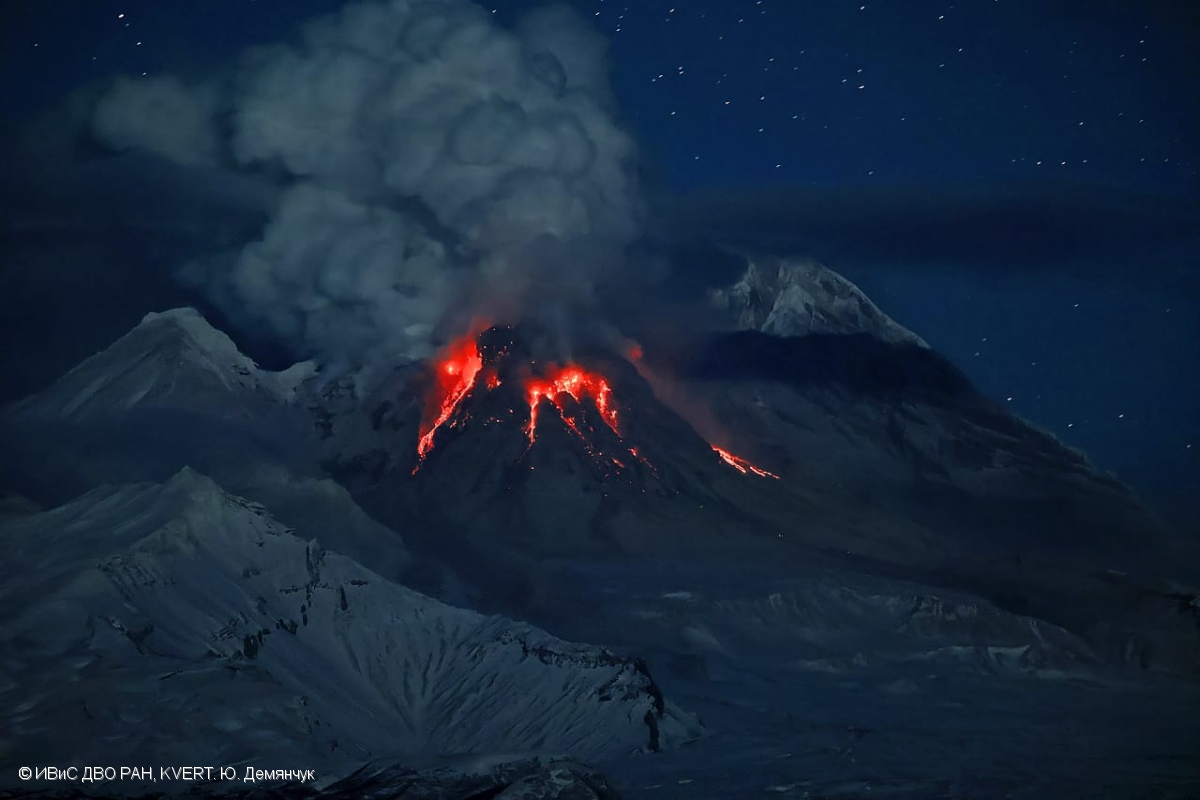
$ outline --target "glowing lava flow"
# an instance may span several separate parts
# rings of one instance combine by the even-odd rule
[[[761,477],[767,477],[779,480],[779,476],[757,467],[745,460],[715,445],[710,445],[715,452],[728,464],[744,474],[748,474],[752,473]]]
[[[531,446],[536,439],[536,431],[539,406],[543,398],[551,400],[566,425],[581,438],[585,438],[576,421],[569,416],[560,399],[563,394],[569,395],[579,404],[585,395],[590,396],[605,423],[620,438],[617,422],[617,411],[612,405],[612,390],[606,379],[594,373],[590,373],[575,365],[561,369],[548,379],[531,379],[526,384],[530,410],[530,418],[526,432]]]
[[[630,455],[657,475],[657,470],[634,448],[625,443],[618,425],[618,414],[610,384],[604,376],[574,364],[550,371],[547,376],[531,378],[525,381],[530,417],[525,430],[529,448],[536,442],[540,407],[544,400],[550,402],[567,428],[582,440],[588,453],[621,470],[626,468],[626,462],[611,455],[603,455],[589,435],[596,429],[583,430],[586,418],[579,415],[586,397],[591,401],[604,424],[620,439]],[[433,384],[426,398],[424,414],[419,431],[417,465],[412,469],[415,476],[435,445],[435,437],[443,427],[453,428],[466,418],[459,413],[465,400],[476,387],[490,391],[499,387],[500,379],[493,364],[486,371],[475,331],[448,345],[437,358]],[[724,462],[742,473],[776,479],[780,478],[715,445],[710,445]],[[578,409],[568,405],[567,396],[571,397]]]
[[[473,333],[451,344],[439,361],[435,376],[436,384],[426,403],[426,419],[422,421],[420,438],[418,442],[418,464],[413,471],[414,475],[433,446],[436,433],[449,420],[474,385],[476,377],[482,368],[482,359]],[[438,413],[430,420],[429,411],[435,409]]]

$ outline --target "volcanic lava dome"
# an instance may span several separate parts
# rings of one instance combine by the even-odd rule
[[[621,470],[626,465],[619,457],[604,454],[594,440],[595,428],[585,420],[585,412],[590,410],[621,443],[625,455],[655,469],[622,434],[617,401],[610,383],[605,375],[575,363],[539,365],[520,350],[511,337],[512,328],[477,328],[444,347],[433,360],[431,385],[425,399],[417,447],[418,460],[412,474],[417,474],[436,445],[439,432],[460,427],[468,421],[467,400],[477,394],[497,390],[505,381],[518,379],[528,406],[528,417],[523,428],[528,441],[525,453],[537,442],[539,426],[549,413],[581,440],[586,451],[595,458],[605,459]],[[743,474],[773,479],[777,476],[720,447],[710,444],[720,461]],[[522,360],[514,368],[513,359]]]

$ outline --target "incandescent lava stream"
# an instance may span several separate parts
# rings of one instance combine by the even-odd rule
[[[511,329],[492,328],[485,331],[470,333],[454,341],[441,351],[434,361],[433,384],[427,394],[417,447],[418,461],[412,472],[416,474],[435,447],[437,435],[442,429],[458,427],[470,418],[465,403],[473,393],[493,391],[501,385],[501,361],[517,358],[515,343],[502,337],[511,334]],[[633,458],[654,469],[623,436],[618,424],[618,410],[612,387],[604,375],[574,363],[551,367],[540,375],[533,374],[535,362],[530,358],[528,364],[518,364],[528,405],[528,420],[524,428],[528,443],[526,451],[535,444],[545,402],[549,404],[567,428],[581,439],[588,453],[621,469],[626,464],[614,456],[603,454],[590,435],[595,431],[581,414],[589,404]],[[742,473],[772,478],[778,477],[712,444],[713,449],[725,463]],[[505,365],[505,381],[512,378],[515,370]]]

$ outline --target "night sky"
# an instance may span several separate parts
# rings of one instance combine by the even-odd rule
[[[619,118],[638,140],[651,207],[669,209],[675,236],[726,221],[733,237],[816,256],[857,282],[883,309],[954,361],[986,393],[1116,472],[1184,525],[1195,525],[1197,509],[1190,495],[1200,487],[1200,275],[1200,107],[1200,26],[1185,2],[1040,2],[1036,0],[960,0],[956,2],[804,2],[800,0],[579,1],[572,4],[609,37]],[[198,3],[98,0],[69,7],[31,2],[8,12],[3,37],[3,109],[16,125],[115,74],[200,76],[223,70],[245,46],[284,39],[300,20],[341,6],[327,0],[245,0]],[[500,24],[508,24],[535,3],[508,0],[489,4]],[[101,340],[58,352],[60,371],[107,342]]]

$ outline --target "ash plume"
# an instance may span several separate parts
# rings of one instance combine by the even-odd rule
[[[640,203],[631,167],[636,146],[613,118],[605,41],[570,10],[556,7],[534,12],[511,30],[498,26],[488,11],[465,0],[394,0],[356,3],[304,25],[296,41],[247,51],[229,78],[190,86],[176,77],[118,81],[96,106],[91,129],[102,142],[117,149],[142,149],[185,164],[209,164],[270,178],[284,189],[259,238],[231,251],[187,265],[182,277],[204,288],[234,321],[284,339],[297,354],[350,364],[420,357],[434,349],[441,333],[478,314],[518,314],[589,303],[595,283],[639,232]]]

